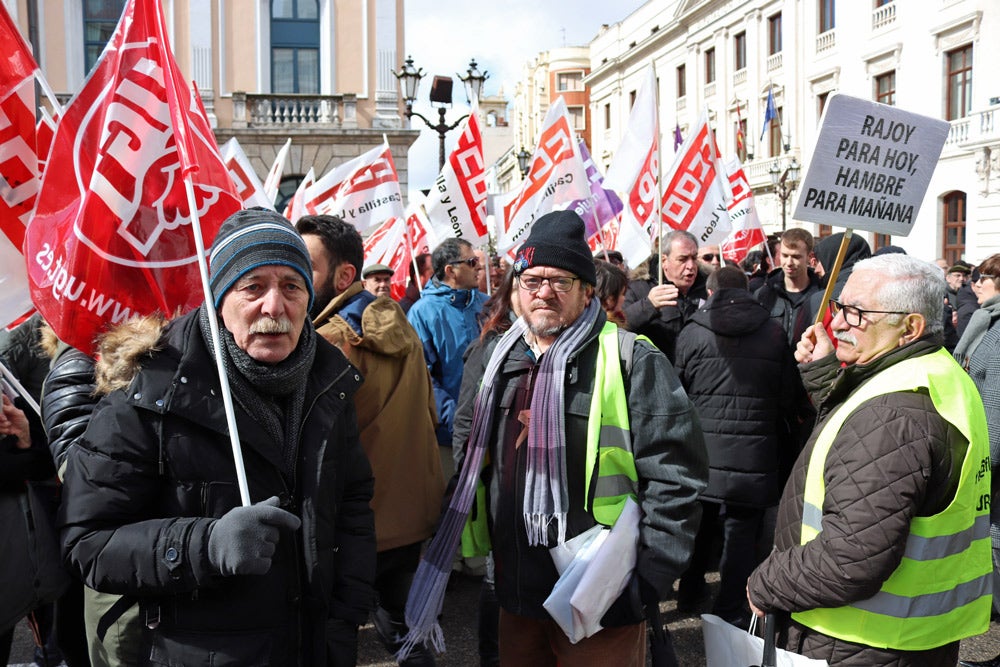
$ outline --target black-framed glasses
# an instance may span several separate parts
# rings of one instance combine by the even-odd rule
[[[976,284],[984,280],[995,280],[996,276],[988,274],[984,274],[980,272],[981,271],[977,268],[972,271],[970,278],[971,283]]]
[[[559,276],[546,278],[535,276],[526,276],[522,275],[517,278],[519,286],[529,292],[534,293],[540,290],[543,284],[547,282],[552,290],[556,292],[569,292],[579,277]]]
[[[478,257],[471,257],[469,258],[456,260],[448,263],[452,265],[465,264],[472,268],[477,268],[479,263]]]
[[[836,317],[839,313],[843,313],[845,321],[849,326],[856,327],[860,327],[863,316],[869,314],[901,314],[905,315],[910,313],[899,311],[890,311],[862,309],[855,306],[845,305],[834,299],[829,299],[829,306],[832,317]]]
[[[721,256],[719,254],[708,253],[700,255],[701,260],[706,262],[710,262],[715,260],[716,258]]]

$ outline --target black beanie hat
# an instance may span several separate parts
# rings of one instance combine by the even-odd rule
[[[309,293],[309,308],[312,308],[314,297],[311,262],[308,250],[301,236],[285,218],[272,210],[256,207],[234,213],[224,221],[215,238],[210,252],[210,284],[216,308],[220,305],[224,295],[241,276],[258,267],[266,265],[281,265],[290,267],[300,273],[304,279]]]
[[[518,251],[513,267],[515,275],[519,275],[529,268],[539,266],[558,268],[571,272],[590,285],[596,285],[596,269],[585,235],[585,223],[576,212],[569,210],[562,210],[548,213],[542,216],[535,222],[527,239]]]

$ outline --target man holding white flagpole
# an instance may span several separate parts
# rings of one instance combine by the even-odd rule
[[[223,363],[231,387],[252,505],[242,507],[213,356],[206,305],[169,323],[141,356],[141,367],[126,388],[113,391],[98,404],[85,434],[70,451],[65,480],[62,532],[66,560],[90,587],[138,601],[144,626],[139,663],[210,664],[354,665],[358,628],[372,608],[375,549],[371,469],[360,445],[352,396],[361,383],[360,373],[337,350],[318,337],[307,317],[313,298],[312,269],[306,244],[286,220],[272,210],[254,209],[233,213],[221,227],[212,246],[210,286],[219,317]]]

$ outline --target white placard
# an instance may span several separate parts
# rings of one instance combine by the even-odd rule
[[[794,215],[794,219],[904,237],[910,234],[950,127],[947,121],[920,115],[871,101],[840,94],[831,97],[826,108],[817,144],[802,185]]]

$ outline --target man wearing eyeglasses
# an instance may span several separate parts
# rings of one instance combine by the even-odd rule
[[[432,253],[434,276],[424,288],[421,296],[408,311],[407,316],[422,341],[427,365],[431,375],[438,417],[437,437],[439,445],[449,448],[449,454],[444,460],[449,460],[454,416],[460,388],[463,368],[463,355],[468,345],[480,332],[478,316],[487,297],[477,289],[479,262],[470,243],[462,239],[450,238],[441,243]]]
[[[707,275],[718,269],[721,265],[721,255],[719,245],[708,245],[699,247],[698,254],[698,262],[701,271]]]
[[[707,481],[707,456],[698,418],[667,358],[648,342],[609,324],[593,291],[597,273],[586,242],[584,221],[574,211],[559,211],[539,217],[514,261],[514,299],[519,300],[522,315],[496,344],[477,395],[462,477],[447,515],[466,514],[475,489],[474,479],[485,465],[486,499],[474,515],[472,533],[486,537],[495,557],[496,592],[501,608],[499,642],[501,664],[645,665],[646,632],[641,602],[655,606],[687,564],[701,511],[697,498]],[[560,577],[549,551],[598,524],[614,525],[629,497],[639,504],[645,516],[640,520],[637,564],[624,589],[600,621],[604,629],[573,644],[543,606]],[[451,526],[461,527],[463,517],[446,519],[437,539]]]
[[[817,423],[793,470],[779,505],[774,551],[748,579],[747,596],[754,612],[790,612],[786,647],[796,652],[835,664],[914,666],[956,665],[960,640],[989,629],[991,560],[989,531],[990,465],[984,408],[972,381],[942,346],[944,279],[938,267],[906,255],[889,254],[858,262],[839,296],[830,302],[837,351],[821,325],[809,326],[795,350],[803,379],[819,412]]]

